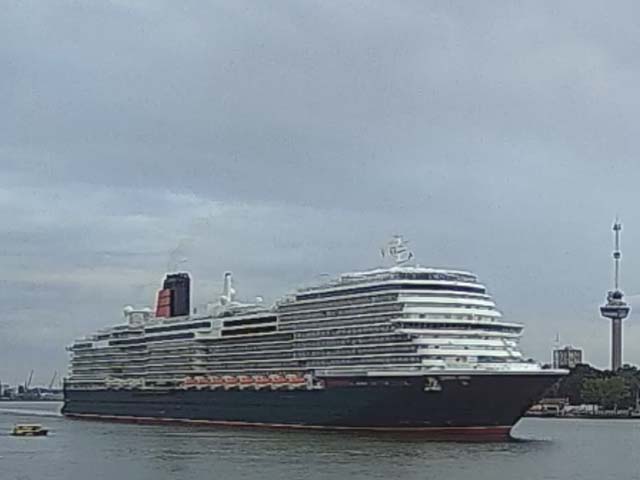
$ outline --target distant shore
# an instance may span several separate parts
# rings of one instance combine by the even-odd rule
[[[626,413],[621,414],[609,413],[603,413],[601,414],[592,414],[548,415],[525,414],[523,418],[553,419],[599,419],[634,420],[640,420],[640,413],[634,413],[630,414]]]
[[[62,400],[63,399],[57,398],[51,398],[29,399],[20,399],[18,398],[14,399],[0,398],[0,402],[5,403],[23,403],[27,402],[31,403],[46,402],[61,402]]]

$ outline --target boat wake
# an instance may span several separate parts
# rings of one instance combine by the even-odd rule
[[[62,417],[62,414],[60,412],[56,412],[39,410],[15,409],[0,408],[0,414],[25,415],[31,416],[46,417]]]

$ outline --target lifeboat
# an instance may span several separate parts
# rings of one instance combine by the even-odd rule
[[[256,390],[262,389],[270,386],[270,382],[269,378],[263,375],[258,375],[253,377],[253,385]]]
[[[287,381],[285,377],[281,375],[277,374],[272,374],[268,376],[270,383],[272,389],[277,389],[285,387],[287,383]]]
[[[238,386],[238,378],[234,376],[223,376],[222,381],[223,379],[223,384],[225,389],[229,389],[234,388]]]
[[[217,376],[210,376],[209,379],[209,387],[215,389],[220,387],[223,385],[223,381],[221,377]]]
[[[253,384],[253,378],[249,376],[243,375],[239,376],[238,375],[238,379],[239,387],[240,389],[244,389],[252,386]]]
[[[306,382],[307,383],[305,378],[299,375],[295,374],[290,374],[286,375],[286,380],[288,385],[290,389],[300,388],[306,386]]]
[[[200,389],[204,388],[209,386],[209,379],[206,377],[197,377],[197,387]]]

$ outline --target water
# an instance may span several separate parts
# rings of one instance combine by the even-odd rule
[[[56,480],[79,479],[111,480],[216,479],[232,480],[329,479],[388,479],[507,480],[568,479],[575,480],[640,479],[640,420],[576,420],[524,419],[516,428],[515,435],[523,440],[506,443],[431,443],[403,436],[359,435],[325,432],[278,431],[250,429],[207,429],[167,426],[147,426],[71,421],[58,416],[59,403],[0,403],[0,480]],[[18,422],[41,423],[50,428],[50,437],[17,439],[6,434]]]

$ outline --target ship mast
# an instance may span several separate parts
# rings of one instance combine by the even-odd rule
[[[394,235],[393,239],[385,247],[381,249],[381,256],[384,258],[389,258],[395,266],[399,266],[407,264],[414,256],[413,252],[408,247],[408,243],[401,235]]]

